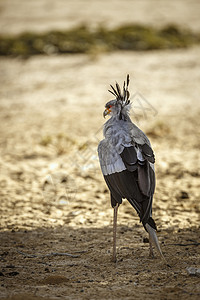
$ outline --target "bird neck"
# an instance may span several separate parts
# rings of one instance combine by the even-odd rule
[[[128,131],[128,126],[130,121],[130,117],[128,116],[127,115],[127,119],[120,119],[118,115],[114,115],[104,124],[104,128],[103,133],[106,138],[112,138],[110,137],[115,136],[116,132],[123,131]]]

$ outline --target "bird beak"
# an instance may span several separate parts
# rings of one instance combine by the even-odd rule
[[[106,115],[107,115],[111,113],[111,110],[108,108],[106,108],[103,113],[103,116],[105,119]]]

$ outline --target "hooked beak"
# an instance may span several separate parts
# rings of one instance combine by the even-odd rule
[[[107,115],[111,113],[111,110],[108,108],[106,108],[103,113],[103,116],[105,119],[106,115]]]

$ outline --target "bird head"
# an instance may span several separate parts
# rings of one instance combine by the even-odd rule
[[[117,116],[118,116],[120,120],[122,119],[126,120],[126,115],[127,117],[130,107],[130,102],[129,97],[130,95],[128,90],[129,80],[129,75],[127,75],[126,83],[124,80],[124,83],[122,92],[118,83],[116,83],[116,88],[114,88],[111,84],[111,90],[108,90],[111,94],[115,96],[115,99],[110,101],[106,103],[105,108],[103,115],[105,117],[106,115]]]

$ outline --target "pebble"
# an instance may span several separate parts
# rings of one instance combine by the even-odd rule
[[[188,274],[191,276],[199,276],[200,278],[200,268],[191,267],[187,267],[186,269]]]

